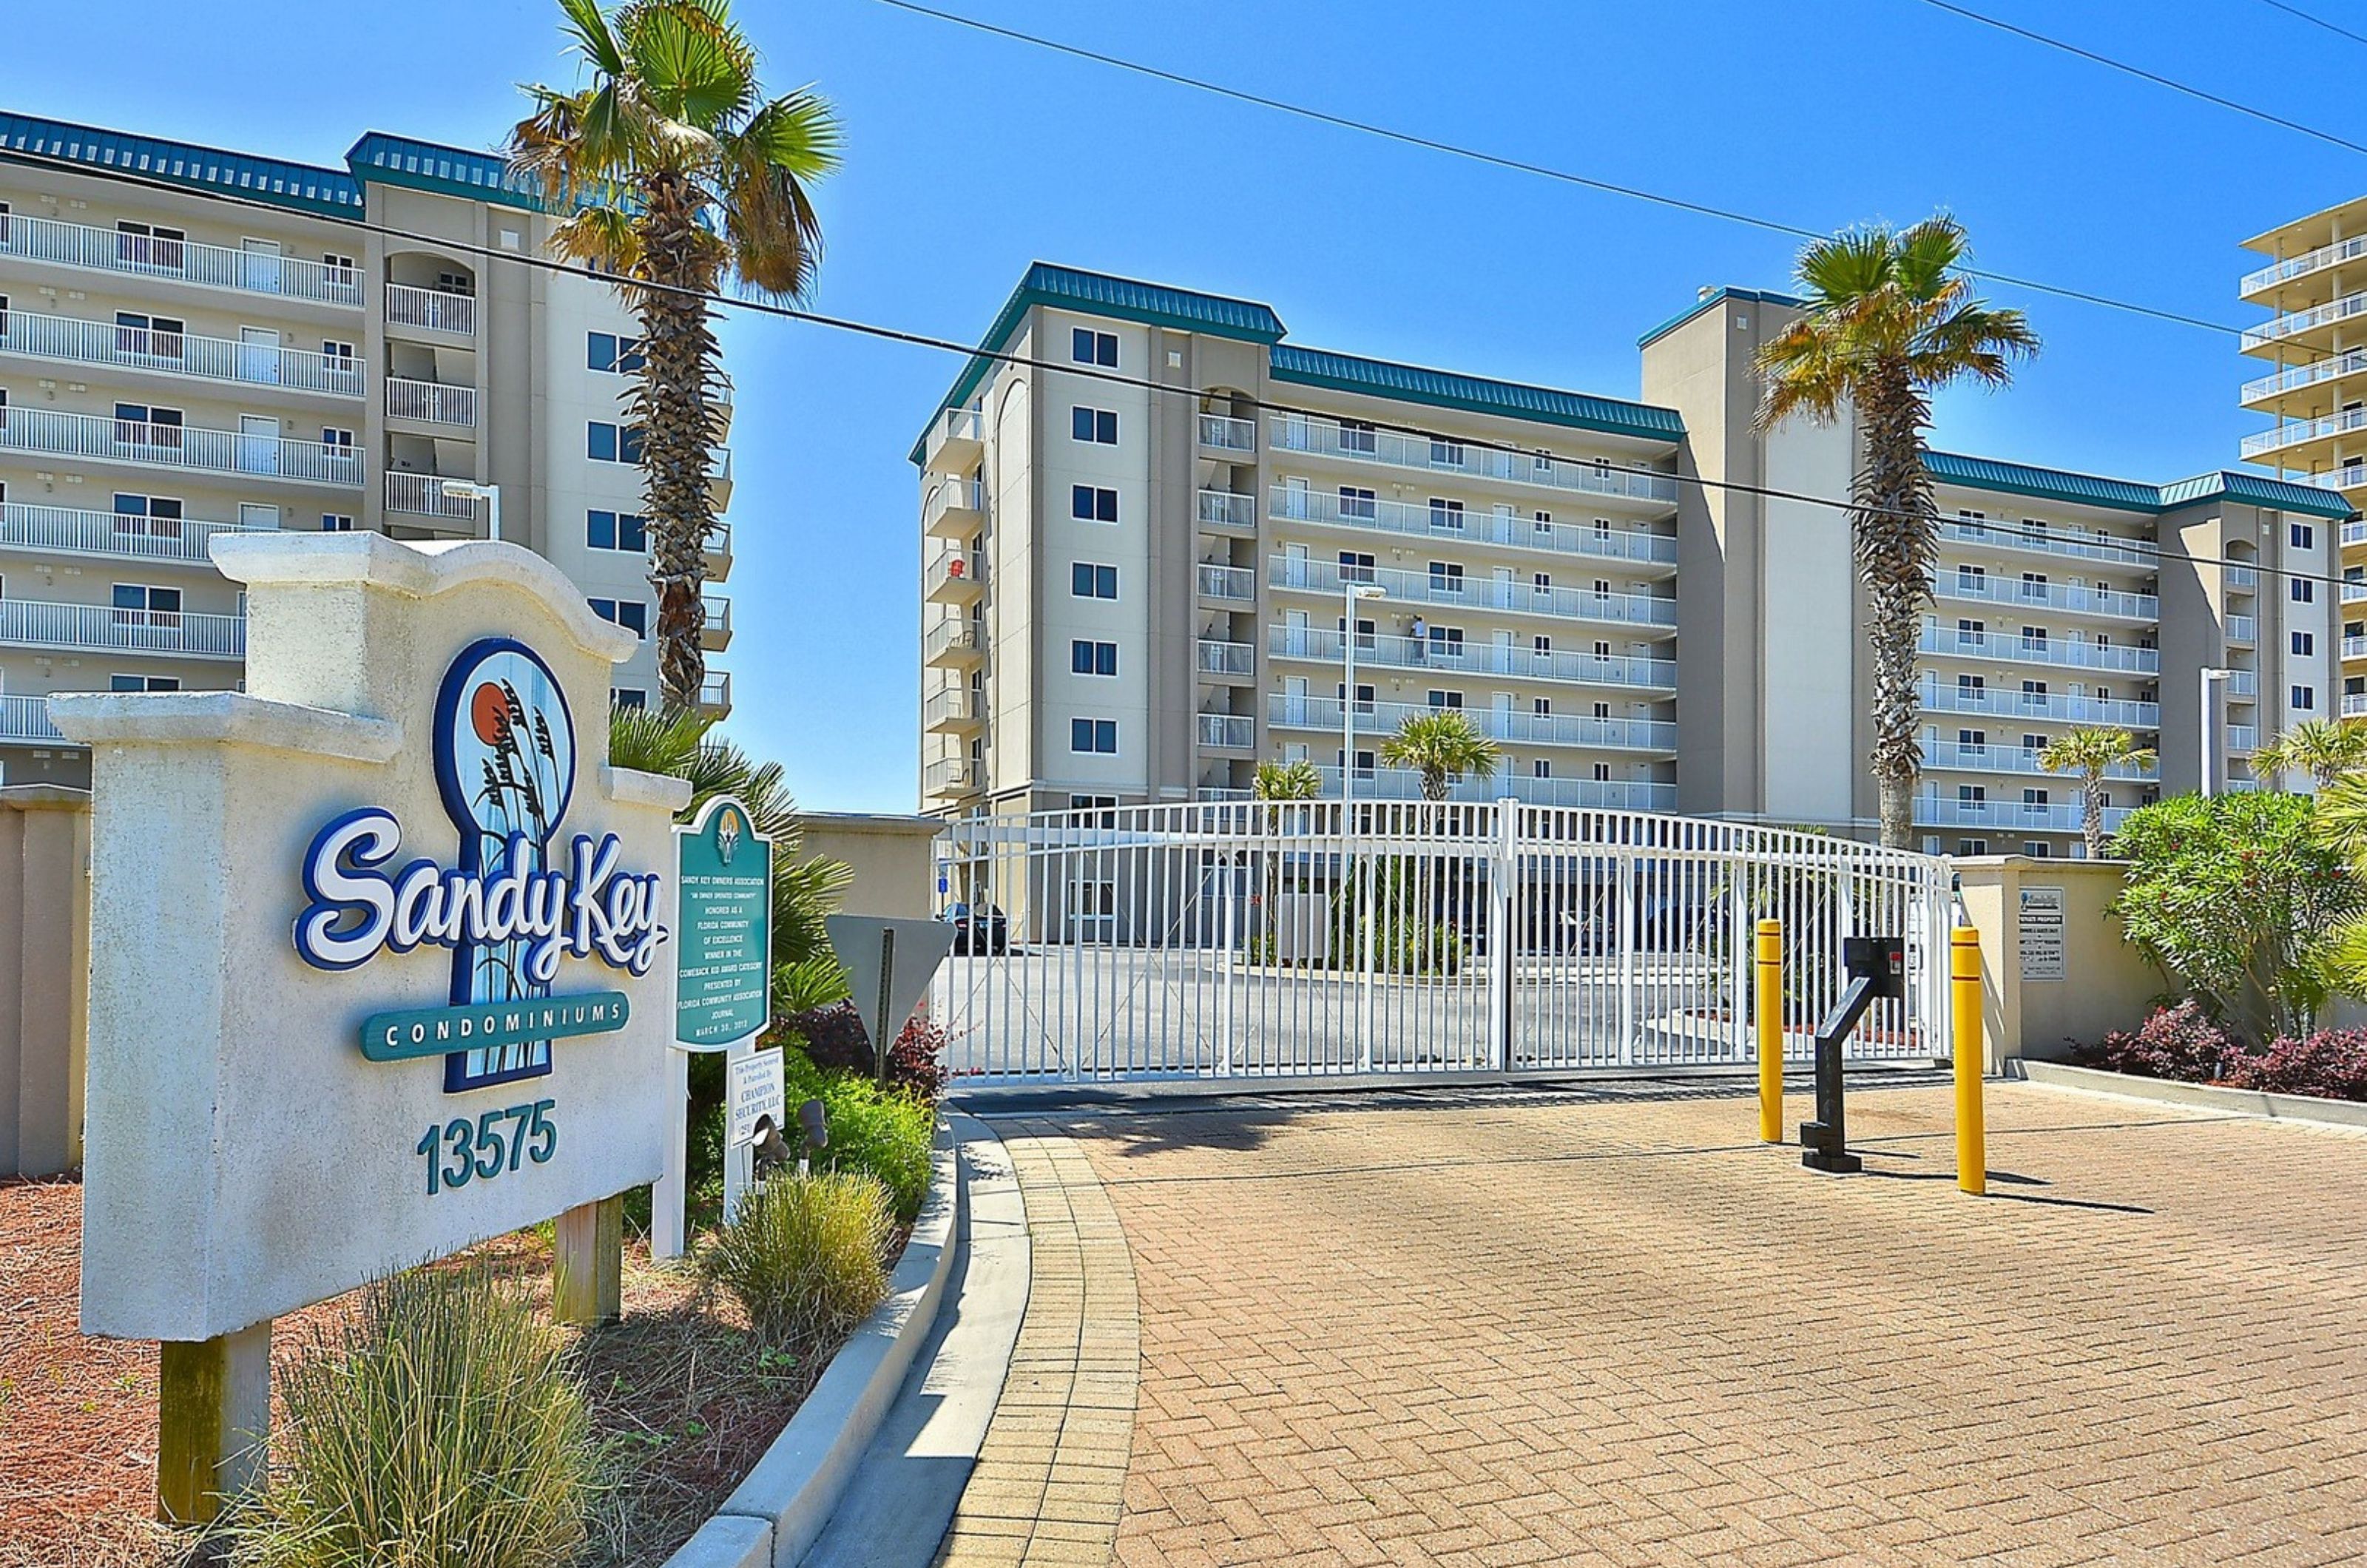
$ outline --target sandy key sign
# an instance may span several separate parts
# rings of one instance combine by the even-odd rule
[[[707,801],[688,825],[676,829],[677,875],[675,1043],[690,1050],[719,1050],[748,1042],[763,1032],[769,1021],[773,846],[769,838],[758,835],[747,807],[735,797],[721,795]]]

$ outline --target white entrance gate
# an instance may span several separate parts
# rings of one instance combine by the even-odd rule
[[[937,843],[941,902],[994,906],[1008,942],[956,949],[935,985],[933,1010],[952,1036],[951,1069],[968,1081],[1738,1066],[1755,1060],[1750,1005],[1752,931],[1761,918],[1783,921],[1787,1056],[1806,1057],[1813,1024],[1841,990],[1840,938],[1894,934],[1906,940],[1908,996],[1871,1009],[1851,1043],[1852,1059],[1928,1060],[1945,1054],[1948,882],[1943,860],[1812,834],[1674,816],[1519,804],[1320,801],[1210,803],[958,818]]]

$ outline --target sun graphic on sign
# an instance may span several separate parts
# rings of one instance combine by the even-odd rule
[[[470,705],[472,729],[479,739],[488,746],[500,747],[511,723],[508,699],[497,684],[488,681],[478,685],[471,695]]]

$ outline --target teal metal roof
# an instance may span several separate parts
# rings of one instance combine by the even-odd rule
[[[1681,415],[1670,409],[1277,344],[1269,351],[1274,379],[1395,400],[1587,430],[1674,442],[1684,434]]]
[[[310,165],[0,111],[0,155],[83,166],[102,172],[131,175],[193,189],[249,197],[299,211],[347,216],[359,215],[364,203],[359,185],[347,171]]]
[[[1638,339],[1638,349],[1644,348],[1715,306],[1730,299],[1804,309],[1808,301],[1787,294],[1730,287],[1719,287],[1702,296],[1694,304],[1655,327]]]
[[[2341,519],[2351,515],[2351,507],[2338,495],[2317,488],[2237,471],[2217,471],[2161,486],[1960,455],[1927,452],[1926,468],[1939,482],[2065,502],[2109,508],[2153,515],[2220,497],[2239,503]]]
[[[347,152],[347,162],[357,182],[392,185],[538,211],[546,209],[538,182],[514,172],[505,159],[496,154],[446,146],[376,131],[366,133]]]

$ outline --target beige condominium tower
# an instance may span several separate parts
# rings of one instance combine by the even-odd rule
[[[1245,792],[1259,759],[1311,761],[1335,795],[1346,767],[1360,798],[1409,796],[1415,782],[1377,764],[1378,746],[1411,713],[1458,708],[1503,750],[1499,776],[1456,794],[1572,806],[1678,810],[1867,832],[1874,814],[1863,719],[1870,682],[1844,509],[1850,481],[1855,431],[1795,423],[1758,434],[1751,355],[1799,307],[1778,294],[1717,289],[1642,339],[1643,400],[1602,397],[1295,345],[1266,304],[1038,264],[1030,269],[912,451],[921,473],[923,804],[941,813],[1153,803]],[[2115,724],[2163,751],[2162,767],[2113,780],[2110,819],[2201,776],[2206,670],[2231,671],[2212,716],[2236,751],[2327,693],[2333,605],[2306,582],[2286,598],[2275,564],[2329,560],[2339,497],[2255,475],[2214,472],[2165,486],[1936,453],[1943,547],[1922,645],[1925,777],[1915,817],[1925,847],[1954,852],[2076,853],[2080,814],[2071,782],[2039,771],[2035,754],[2067,727]]]
[[[561,566],[603,615],[647,634],[653,624],[635,447],[623,398],[635,353],[633,320],[605,284],[500,257],[540,255],[551,221],[538,197],[493,156],[373,132],[356,141],[343,167],[321,167],[0,112],[0,781],[85,784],[88,760],[50,728],[41,698],[54,691],[227,688],[240,682],[244,629],[240,591],[210,567],[207,541],[227,529],[377,530],[409,540],[484,537],[494,528]],[[656,694],[653,655],[644,650],[616,676],[618,701],[647,702]],[[729,643],[730,604],[709,598],[708,647]],[[719,578],[730,564],[728,528],[711,543],[709,568]],[[709,705],[729,708],[729,676],[710,676]]]

